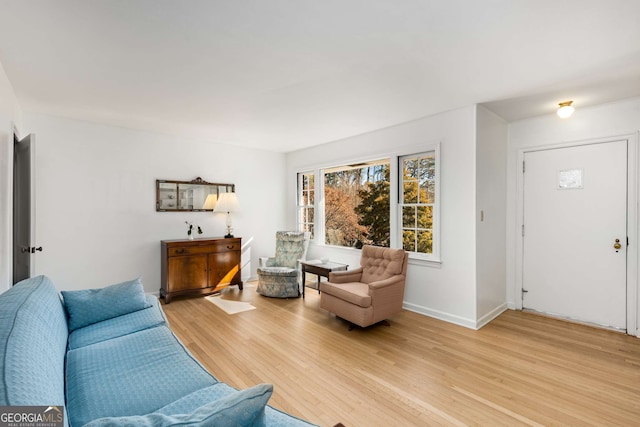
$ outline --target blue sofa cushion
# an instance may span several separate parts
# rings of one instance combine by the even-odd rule
[[[224,383],[220,382],[219,383],[195,391],[155,411],[157,413],[168,415],[183,413],[191,413],[201,406],[213,401],[217,400],[234,393],[238,390]]]
[[[161,413],[153,413],[143,416],[115,417],[101,418],[84,426],[88,427],[125,426],[161,427],[190,425],[197,426],[216,426],[241,427],[261,425],[261,418],[264,413],[265,406],[273,391],[273,386],[269,384],[261,384],[250,388],[229,394],[219,399],[199,407],[192,412],[187,414],[168,415]]]
[[[218,382],[184,347],[167,326],[161,325],[133,333],[71,350],[67,351],[66,387],[67,409],[71,426],[81,426],[97,418],[142,415],[150,413],[196,390],[213,385]]]
[[[148,306],[140,278],[98,289],[89,289],[74,291],[61,291],[69,320],[69,332],[85,326],[143,309]]]
[[[156,297],[148,295],[146,297],[149,307],[130,313],[80,328],[70,333],[68,348],[70,350],[126,335],[156,326],[166,324],[166,318]]]
[[[48,278],[44,276],[38,276],[20,282],[7,291],[0,295],[0,406],[17,405],[54,405],[61,406],[65,404],[64,385],[64,368],[67,339],[67,322],[60,296]]]
[[[227,384],[221,382],[214,385],[195,391],[168,405],[154,412],[167,415],[181,413],[190,413],[208,402],[220,399],[236,392],[237,390]],[[265,409],[264,415],[256,419],[255,424],[257,426],[299,427],[303,426],[310,427],[315,425],[280,410],[267,405]]]

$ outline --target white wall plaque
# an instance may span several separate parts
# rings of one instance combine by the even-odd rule
[[[558,171],[558,189],[583,189],[583,169],[569,169],[567,170],[562,170]]]

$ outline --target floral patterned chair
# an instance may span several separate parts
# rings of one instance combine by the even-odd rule
[[[305,260],[309,241],[310,233],[306,232],[278,231],[276,234],[276,250],[275,257],[266,258],[260,258],[260,264],[257,270],[258,276],[258,281],[257,292],[264,296],[281,298],[298,297],[300,294],[300,284],[301,270],[299,260]]]

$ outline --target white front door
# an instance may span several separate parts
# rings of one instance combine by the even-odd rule
[[[627,187],[627,140],[527,152],[524,155],[523,256],[523,308],[622,330],[626,330]]]

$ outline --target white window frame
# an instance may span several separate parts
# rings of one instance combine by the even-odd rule
[[[441,157],[440,142],[431,144],[418,146],[395,153],[381,153],[377,156],[345,159],[335,163],[316,166],[312,170],[308,167],[297,172],[297,180],[304,173],[314,173],[314,244],[324,246],[325,242],[324,205],[324,170],[347,164],[370,161],[389,158],[390,164],[390,248],[402,248],[402,205],[400,201],[402,196],[400,187],[402,180],[400,175],[402,171],[400,164],[401,158],[419,155],[423,153],[435,152],[435,201],[433,205],[433,252],[429,254],[414,252],[409,252],[409,258],[418,264],[440,268],[441,262],[440,204],[441,198],[440,186],[441,180]],[[300,182],[296,189],[296,202],[297,226],[299,227],[298,191],[300,187]],[[359,249],[337,246],[330,247],[345,250],[357,250]]]
[[[297,175],[296,200],[297,207],[296,210],[296,225],[298,231],[311,231],[304,229],[304,224],[310,224],[313,228],[312,236],[315,237],[317,233],[317,227],[316,223],[317,219],[317,176],[316,171],[308,171],[298,172]],[[303,204],[301,200],[303,188],[303,180],[305,175],[312,175],[314,183],[313,189],[314,195],[314,201],[313,205]],[[302,211],[309,208],[313,208],[313,215],[314,221],[310,223],[301,221],[303,217]]]
[[[402,247],[403,243],[402,237],[403,229],[402,211],[404,206],[403,199],[403,180],[402,176],[403,170],[402,163],[404,159],[408,158],[424,156],[432,152],[435,158],[434,165],[435,172],[434,187],[434,201],[431,205],[432,209],[432,253],[424,253],[413,251],[408,251],[411,259],[440,262],[440,144],[436,144],[430,147],[427,147],[422,151],[415,153],[402,155],[397,157],[397,162],[398,168],[396,172],[398,193],[396,211],[397,209],[398,220],[397,229],[398,247]]]

